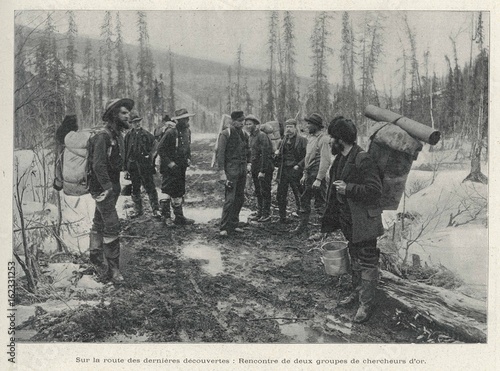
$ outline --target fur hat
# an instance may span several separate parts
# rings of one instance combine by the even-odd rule
[[[234,121],[244,121],[245,117],[243,111],[233,111],[231,114],[231,119]]]
[[[357,131],[356,127],[353,122],[349,119],[347,119],[342,116],[338,116],[331,121],[328,127],[328,134],[333,138],[340,139],[349,144],[353,144],[356,140],[357,136]]]

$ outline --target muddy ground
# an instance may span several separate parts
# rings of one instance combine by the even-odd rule
[[[185,214],[191,216],[208,208],[218,208],[212,220],[190,226],[168,228],[152,218],[148,208],[144,216],[137,219],[123,221],[121,266],[126,283],[120,286],[108,285],[94,293],[82,292],[67,292],[59,294],[67,298],[99,301],[97,305],[83,305],[76,309],[48,314],[40,311],[21,327],[36,334],[29,341],[166,342],[286,343],[403,343],[433,342],[444,333],[401,309],[393,301],[379,294],[374,315],[366,324],[353,324],[352,320],[356,307],[344,308],[337,306],[337,301],[349,292],[348,276],[339,278],[326,275],[320,259],[319,244],[290,234],[289,230],[297,224],[298,219],[288,226],[279,225],[276,210],[272,222],[264,224],[244,224],[245,234],[219,238],[217,225],[223,196],[223,187],[217,183],[217,176],[209,170],[212,153],[211,141],[203,140],[192,143],[193,173],[188,175]],[[250,189],[244,207],[252,209],[255,204]],[[19,295],[20,304],[29,304],[30,296]]]

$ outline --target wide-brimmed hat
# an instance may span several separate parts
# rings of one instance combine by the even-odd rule
[[[143,118],[139,116],[138,112],[136,110],[132,110],[130,113],[129,123],[130,122],[138,122],[143,120]]]
[[[323,119],[320,115],[316,113],[312,113],[309,117],[304,118],[305,121],[312,123],[322,128],[324,127],[323,120]]]
[[[249,120],[253,121],[258,125],[260,125],[260,120],[254,115],[250,114],[246,116],[245,115],[245,120]]]
[[[189,114],[187,110],[184,108],[180,109],[175,111],[175,116],[170,119],[173,120],[177,120],[185,118],[187,118],[195,116],[195,114]]]
[[[129,111],[133,109],[134,105],[134,101],[131,99],[127,98],[123,98],[119,99],[113,99],[108,101],[105,108],[102,118],[103,121],[108,121],[110,113],[117,107],[125,106]]]

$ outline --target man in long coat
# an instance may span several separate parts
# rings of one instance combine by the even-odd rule
[[[384,233],[381,217],[381,210],[379,201],[381,197],[382,187],[381,179],[378,167],[367,152],[363,151],[356,143],[357,130],[352,121],[339,116],[332,121],[328,128],[328,133],[332,139],[332,154],[336,156],[330,170],[330,182],[328,191],[327,206],[322,221],[321,233],[330,233],[340,228],[348,242],[348,247],[351,260],[353,292],[338,304],[343,305],[351,304],[359,300],[359,306],[353,322],[361,323],[368,319],[372,311],[378,278],[379,252],[377,245],[377,237]]]

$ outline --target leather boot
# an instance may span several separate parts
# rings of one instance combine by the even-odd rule
[[[301,213],[300,216],[300,220],[299,224],[295,229],[291,230],[291,233],[298,235],[309,232],[308,231],[309,214]]]
[[[153,191],[149,193],[149,201],[152,211],[153,216],[157,218],[161,218],[161,214],[159,210],[158,194],[157,193],[156,189],[153,190]]]
[[[94,231],[90,231],[89,248],[89,259],[90,263],[94,266],[95,273],[100,277],[104,276],[106,271],[106,267],[104,263],[103,248],[103,238],[102,234]]]
[[[111,279],[114,283],[119,283],[125,281],[119,269],[120,244],[119,240],[118,238],[109,243],[104,243],[104,255],[106,259],[108,266],[109,275]]]
[[[174,224],[179,225],[190,225],[195,223],[196,222],[192,219],[187,218],[183,215],[183,211],[182,204],[177,206],[173,203],[172,205],[174,216],[175,214]]]
[[[131,216],[133,217],[137,217],[143,215],[143,208],[141,195],[140,194],[138,195],[132,195],[132,199],[134,203],[134,214]]]
[[[165,225],[169,226],[173,225],[173,221],[171,219],[171,199],[169,198],[167,199],[163,199],[159,201],[160,209],[161,214],[165,223]]]
[[[376,280],[362,280],[359,296],[360,305],[354,318],[352,322],[359,323],[363,323],[369,319],[373,311],[375,294],[376,290],[377,282]]]
[[[359,298],[359,294],[361,287],[361,271],[359,270],[353,270],[352,273],[352,292],[345,298],[338,303],[339,306],[347,306],[355,303],[358,302]]]

